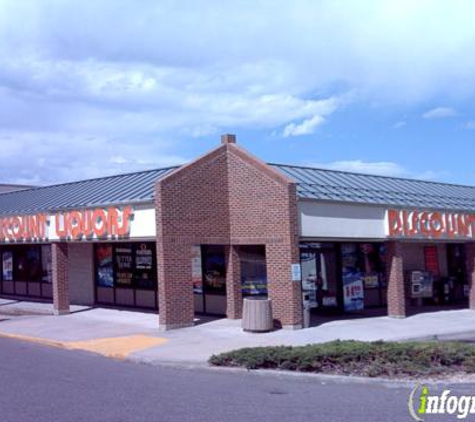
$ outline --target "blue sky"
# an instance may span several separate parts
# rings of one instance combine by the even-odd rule
[[[222,133],[237,133],[239,143],[266,161],[304,165],[475,185],[475,105],[475,2],[462,0],[295,1],[131,0],[98,0],[90,3],[67,0],[0,0],[0,145],[2,153],[0,181],[44,184],[172,165],[185,162],[216,146]]]

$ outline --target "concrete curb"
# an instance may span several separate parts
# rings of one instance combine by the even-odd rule
[[[384,386],[388,388],[413,388],[415,384],[425,384],[434,386],[457,385],[468,385],[473,386],[473,381],[468,380],[452,379],[439,380],[429,379],[394,379],[377,377],[372,378],[357,376],[349,376],[311,373],[277,370],[268,370],[262,369],[252,370],[236,367],[216,367],[204,362],[187,362],[152,360],[146,360],[129,357],[125,361],[130,363],[146,365],[150,366],[186,370],[198,370],[219,373],[233,373],[242,375],[261,376],[284,378],[300,378],[325,384],[346,384],[375,385]]]

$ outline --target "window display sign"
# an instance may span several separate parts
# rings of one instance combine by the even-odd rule
[[[364,287],[368,289],[372,289],[380,287],[379,286],[379,278],[378,274],[374,273],[376,274],[370,274],[366,275],[363,277],[364,281]]]
[[[293,281],[299,282],[302,281],[302,271],[301,264],[292,264],[291,267],[292,282]]]
[[[389,237],[398,238],[417,238],[436,239],[440,238],[447,239],[475,239],[475,214],[432,211],[388,210],[386,214],[387,228]]]
[[[358,244],[342,244],[341,250],[342,252],[342,268],[344,309],[348,312],[363,310],[364,308],[364,293],[363,280],[364,274],[359,270],[358,263]]]
[[[133,252],[132,247],[129,243],[125,245],[120,245],[115,248],[116,277],[117,284],[122,285],[130,286],[132,284],[133,276]]]
[[[153,288],[156,283],[156,272],[154,268],[154,250],[155,246],[151,243],[140,243],[136,245],[135,259],[136,281],[137,287],[142,288]]]
[[[438,254],[438,250],[436,246],[428,246],[424,248],[425,269],[433,274],[433,276],[437,277],[441,274],[440,273]]]
[[[192,254],[191,260],[192,268],[192,279],[193,289],[194,293],[199,293],[199,294],[203,293],[203,282],[202,263],[201,246],[195,245],[190,248],[192,248],[191,254]]]
[[[349,275],[344,278],[344,307],[345,311],[349,312],[363,310],[364,308],[364,295],[363,282],[361,278]]]
[[[150,242],[131,243],[95,244],[96,268],[96,285],[102,287],[131,288],[151,290],[157,288],[157,272],[156,263],[155,244]]]
[[[4,251],[2,255],[2,279],[5,281],[13,281],[13,256],[12,252],[8,251]]]
[[[114,283],[113,257],[112,246],[110,245],[97,245],[96,250],[96,267],[97,285],[104,287],[113,287]]]

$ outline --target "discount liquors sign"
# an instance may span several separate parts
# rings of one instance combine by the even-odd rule
[[[467,213],[436,211],[402,210],[388,210],[386,213],[386,228],[388,237],[392,238],[423,239],[445,239],[466,240],[475,239],[475,214]]]
[[[52,240],[72,240],[113,239],[129,237],[134,212],[130,205],[122,208],[114,207],[77,210],[47,214],[43,213],[32,215],[0,217],[0,243],[41,242]]]

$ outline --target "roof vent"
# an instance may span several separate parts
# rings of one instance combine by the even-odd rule
[[[225,134],[221,135],[221,143],[224,144],[235,144],[236,142],[236,135],[232,134]]]

